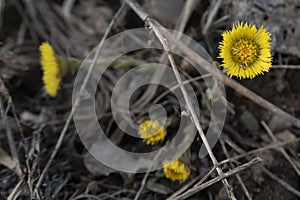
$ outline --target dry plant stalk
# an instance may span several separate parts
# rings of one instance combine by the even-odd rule
[[[163,47],[166,53],[177,81],[183,94],[186,104],[189,113],[195,125],[204,144],[213,163],[216,168],[217,171],[219,176],[223,175],[223,173],[222,169],[218,166],[219,164],[211,149],[209,144],[202,129],[198,118],[195,110],[192,105],[190,98],[185,88],[182,80],[173,57],[169,52],[170,52],[168,40],[163,36],[159,27],[161,26],[158,22],[151,18],[149,16],[136,2],[129,0],[125,0],[126,3],[135,11],[137,15],[149,25],[153,30]],[[231,186],[228,182],[226,178],[225,179],[221,179],[226,189],[229,198],[233,200],[237,199],[236,198],[232,190],[233,190]],[[160,26],[156,25],[159,24]]]
[[[175,27],[175,30],[177,30],[180,32],[184,32],[184,30],[192,13],[193,9],[194,11],[194,6],[200,1],[198,0],[190,0],[186,2],[182,11],[181,12],[179,19]],[[146,184],[147,179],[150,173],[151,167],[149,167],[149,169],[143,178],[142,183],[138,191],[135,196],[134,200],[138,200]],[[148,98],[151,97],[151,93],[149,96],[148,91],[153,93],[156,89],[156,87],[154,88],[150,88],[150,91],[148,90],[145,92],[143,96],[148,96]],[[166,54],[167,53],[163,53],[160,60],[165,60]],[[149,102],[145,100],[143,97],[139,100],[143,100],[144,104],[145,103]],[[180,39],[182,35],[181,34],[177,36],[179,40]],[[159,155],[158,153],[155,158],[157,158]],[[154,159],[153,163],[154,161],[157,159]]]
[[[239,83],[222,73],[219,73],[215,67],[213,66],[207,61],[187,46],[181,41],[175,38],[170,32],[165,29],[156,21],[154,21],[156,26],[160,28],[163,35],[166,38],[171,42],[173,42],[176,47],[186,54],[189,58],[193,60],[204,68],[204,70],[205,70],[213,75],[218,79],[222,81],[225,85],[230,87],[236,91],[254,102],[264,108],[281,117],[290,122],[297,127],[300,128],[300,120],[289,114],[263,98]]]
[[[297,196],[300,197],[300,191],[299,191],[295,188],[283,180],[278,177],[270,171],[265,167],[262,164],[261,168],[263,173],[264,173],[271,178],[277,182],[286,189],[288,190]],[[240,147],[231,140],[229,138],[225,137],[226,138],[226,142],[229,146],[237,152],[241,154],[247,154],[247,152]],[[250,159],[249,154],[246,156],[249,160]],[[277,144],[278,148],[276,148],[276,149],[280,148]],[[299,139],[298,137],[297,139]]]
[[[213,179],[204,183],[205,184],[200,184],[199,186],[191,188],[191,189],[184,193],[172,199],[175,200],[179,200],[186,199],[191,196],[208,187],[230,176],[234,175],[251,167],[261,162],[262,160],[261,158],[257,157],[252,160],[246,163],[231,170],[225,173],[224,174]]]
[[[188,47],[182,42],[176,38],[167,30],[147,13],[135,2],[131,0],[124,0],[136,13],[136,14],[152,28],[158,38],[164,47],[167,53],[169,53],[168,42],[172,42],[172,46],[173,45],[178,48],[188,56],[199,64],[203,66],[204,69],[212,74],[226,85],[232,88],[246,97],[263,107],[284,118],[287,120],[292,122],[295,126],[300,127],[300,121],[296,118],[269,102],[261,97],[235,81],[223,74],[220,76],[215,68],[203,58]],[[168,57],[175,75],[185,99],[192,118],[201,137],[203,142],[205,145],[214,164],[218,164],[207,142],[203,132],[198,121],[193,109],[189,101],[189,97],[186,92],[181,80],[174,61],[170,54],[168,54]],[[223,182],[227,190],[228,194],[230,198],[235,198],[226,179]],[[217,170],[220,176],[222,172],[218,167]]]
[[[0,116],[2,119],[3,126],[5,127],[8,141],[8,143],[12,157],[13,165],[12,169],[20,178],[23,174],[19,158],[18,153],[13,135],[10,125],[8,123],[7,118],[7,114],[10,109],[12,109],[19,129],[20,127],[17,117],[16,118],[13,102],[8,90],[5,85],[4,80],[3,82],[2,77],[0,77]],[[5,103],[7,103],[7,107],[5,109]],[[20,128],[20,131],[21,136],[22,136],[22,132]],[[2,152],[3,156],[4,155],[3,153],[5,152]]]
[[[243,190],[248,200],[252,200],[252,198],[250,194],[241,177],[239,174],[236,174],[235,176]],[[224,153],[227,158],[230,158],[230,156],[225,144],[225,143],[221,137],[220,142],[220,143],[222,147]],[[234,164],[233,163],[229,163],[230,168],[235,168]]]

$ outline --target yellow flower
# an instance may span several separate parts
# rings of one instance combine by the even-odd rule
[[[230,77],[235,76],[241,79],[248,78],[252,79],[256,76],[265,72],[268,72],[272,65],[271,63],[272,59],[271,54],[270,37],[270,33],[262,26],[257,31],[256,25],[248,25],[246,21],[246,23],[239,23],[235,26],[234,25],[231,31],[225,31],[222,35],[224,40],[219,44],[220,53],[219,58],[223,58],[223,63],[220,65],[225,68],[226,72]]]
[[[180,181],[185,180],[189,177],[190,173],[190,169],[186,164],[182,162],[177,159],[177,160],[171,162],[167,161],[164,164],[164,173],[166,177],[174,181]]]
[[[60,86],[61,79],[62,79],[60,66],[59,63],[58,58],[50,44],[47,42],[45,42],[40,45],[39,49],[41,54],[40,62],[42,67],[43,75],[42,79],[45,87],[46,92],[52,97],[56,96],[58,90]]]
[[[154,144],[162,140],[163,140],[166,135],[166,131],[164,126],[161,126],[159,122],[157,121],[153,121],[147,120],[140,124],[139,129],[139,133],[142,139],[148,144]]]

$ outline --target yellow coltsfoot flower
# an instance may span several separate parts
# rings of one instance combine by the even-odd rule
[[[263,74],[264,72],[268,72],[272,65],[271,63],[272,59],[271,55],[270,34],[262,25],[257,31],[256,25],[248,25],[248,23],[239,23],[235,27],[234,25],[231,31],[225,31],[222,35],[224,40],[219,44],[220,53],[219,58],[223,58],[223,63],[220,65],[225,68],[226,72],[230,77],[235,76],[241,79],[249,78],[251,79],[260,74]]]
[[[163,126],[157,121],[153,121],[147,120],[140,124],[139,129],[139,134],[144,141],[148,144],[154,144],[158,142],[163,140],[166,135],[166,131],[164,126]]]
[[[181,181],[185,180],[189,177],[190,173],[190,168],[184,163],[177,159],[171,162],[167,161],[164,163],[163,170],[166,177],[174,181]]]
[[[58,58],[50,44],[47,42],[45,42],[40,45],[39,50],[41,54],[41,56],[40,61],[43,73],[43,77],[42,78],[46,92],[52,97],[56,96],[58,90],[60,86],[61,78],[62,80],[61,72],[61,68],[59,63]]]

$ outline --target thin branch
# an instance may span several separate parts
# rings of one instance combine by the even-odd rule
[[[188,183],[181,188],[175,192],[169,197],[165,200],[171,200],[175,198],[173,197],[179,196],[181,194],[197,182],[203,175],[203,174],[207,174],[205,173],[209,171],[207,171],[199,175]],[[213,169],[214,170],[215,170],[214,166]]]
[[[221,164],[228,162],[234,162],[239,159],[246,157],[252,154],[259,153],[257,152],[262,152],[271,149],[275,149],[279,147],[280,146],[289,145],[287,144],[295,143],[300,141],[300,138],[295,138],[297,139],[294,139],[282,142],[278,142],[273,144],[267,145],[263,147],[249,151],[233,157],[226,159],[222,161],[220,161],[220,165]]]
[[[287,153],[284,148],[280,147],[278,147],[278,149],[283,155],[292,166],[295,171],[296,172],[298,176],[300,176],[300,172],[298,168]],[[278,140],[274,135],[270,128],[268,126],[263,120],[261,123],[267,132],[274,142],[278,142]]]
[[[218,166],[218,162],[212,151],[203,131],[200,124],[198,117],[194,108],[191,102],[191,100],[188,94],[181,78],[175,62],[173,56],[169,53],[170,51],[170,47],[168,41],[161,33],[161,29],[163,28],[158,22],[153,19],[135,2],[131,0],[124,0],[132,10],[134,10],[138,16],[148,24],[152,29],[162,45],[166,53],[173,70],[176,79],[179,85],[185,101],[186,102],[186,106],[191,117],[205,146],[212,161],[218,173],[218,175],[222,175],[223,174],[222,169]],[[222,181],[226,189],[229,198],[233,200],[237,199],[236,198],[232,190],[232,188],[228,182],[227,179],[222,180]]]
[[[207,169],[204,173],[201,173],[206,175],[201,178],[201,179],[199,178],[203,175],[200,175],[187,184],[167,198],[167,200],[172,200],[177,196],[178,196],[183,193],[190,187],[195,183],[197,182],[198,183],[194,185],[193,188],[195,188],[199,186],[209,178],[215,170],[216,168],[216,166],[211,167],[208,171]],[[199,179],[201,180],[199,182],[198,179]],[[224,164],[226,163],[221,163]],[[220,164],[219,166],[221,166]]]
[[[281,179],[275,175],[267,169],[264,167],[262,168],[264,173],[274,180],[286,189],[288,190],[297,196],[300,197],[300,191],[299,191],[290,185],[286,182]]]
[[[210,175],[214,172],[215,168],[216,167],[213,167],[199,182],[193,186],[193,188],[197,188],[198,187],[208,179]]]
[[[279,69],[300,69],[300,65],[273,65],[272,68]]]
[[[183,33],[188,22],[188,20],[194,9],[199,0],[187,0],[180,14],[179,20],[178,21],[174,29],[178,33],[175,38],[179,39],[182,37],[182,33]],[[146,90],[141,97],[135,102],[134,103],[133,107],[136,107],[139,111],[142,107],[143,109],[155,95],[156,89],[157,91],[158,85],[156,84],[150,84],[147,88]],[[161,69],[157,69],[153,75],[151,82],[158,82],[162,79],[164,74],[164,70],[162,71]],[[159,63],[162,63],[167,64],[168,60],[166,60],[166,53],[163,53],[159,59]]]
[[[175,28],[176,31],[177,29],[179,33],[185,32],[184,31],[184,30],[187,24],[188,20],[191,15],[194,8],[193,6],[197,4],[199,0],[187,0],[185,4],[183,9],[180,15],[180,17]],[[134,200],[138,200],[146,184],[147,179],[149,175],[155,160],[156,160],[161,153],[159,153],[155,156],[154,160],[149,168],[149,169],[144,176],[140,187],[134,199]],[[154,94],[155,89],[156,91],[157,85],[149,90],[148,89],[149,92]],[[161,60],[164,60],[166,55],[166,53],[163,53],[162,57],[161,55]],[[152,97],[151,95],[147,94],[147,92],[143,95],[147,95],[149,99],[150,98]],[[180,34],[176,37],[179,39],[181,38],[182,34]],[[146,101],[142,98],[140,99],[144,101],[144,104]],[[158,77],[162,77],[163,76],[163,72],[162,74]]]
[[[155,104],[165,96],[172,91],[173,91],[179,88],[180,86],[181,85],[177,84],[175,85],[168,90],[162,93],[157,97],[154,100],[152,104],[154,105]],[[192,78],[188,79],[185,81],[183,81],[184,86],[185,85],[199,80],[201,80],[212,76],[209,74],[204,74],[206,75],[199,76]]]
[[[186,192],[174,198],[174,200],[179,199],[181,200],[186,199],[197,193],[206,188],[226,178],[241,172],[261,162],[262,160],[261,158],[257,157],[255,158],[247,163],[246,163],[231,170],[227,172],[222,175],[215,178],[205,183],[198,186],[199,187],[192,188]]]
[[[189,96],[185,88],[182,80],[179,73],[175,62],[173,56],[169,53],[170,51],[168,42],[166,38],[164,38],[160,31],[161,25],[158,26],[156,21],[149,17],[149,15],[143,11],[141,7],[138,4],[131,0],[124,0],[136,13],[141,19],[146,21],[146,22],[153,30],[155,34],[163,46],[168,58],[177,81],[180,86],[181,91],[184,97],[188,111],[195,125],[204,144],[213,163],[219,175],[223,175],[222,169],[218,166],[218,162],[213,153],[208,142],[202,129],[198,118],[195,110],[192,104]],[[227,180],[227,179],[222,180],[227,192],[230,199],[236,199],[233,192],[232,193],[232,188],[229,184]]]
[[[299,197],[300,193],[299,191],[281,179],[279,178],[263,166],[261,166],[262,171],[271,178],[278,182],[281,185],[285,188]],[[227,144],[233,143],[231,144],[234,144],[230,146],[237,152],[243,154],[246,152],[232,141],[229,141],[231,142]],[[249,159],[249,156],[246,157]],[[271,137],[273,137],[272,135]]]
[[[245,194],[248,199],[248,200],[252,200],[252,198],[249,192],[242,179],[240,175],[238,174],[235,175],[235,176],[237,179],[243,190]],[[224,153],[227,158],[231,157],[230,156],[225,144],[225,143],[222,138],[219,140],[222,147]],[[232,169],[233,168],[235,167],[233,163],[229,163],[229,165]]]
[[[290,122],[297,127],[300,128],[300,120],[291,115],[263,98],[250,90],[244,86],[222,73],[218,73],[220,72],[206,60],[185,44],[181,41],[175,38],[168,30],[162,28],[161,32],[165,38],[169,40],[171,42],[180,50],[188,56],[186,57],[188,57],[193,60],[201,66],[203,67],[203,69],[212,74],[218,79],[222,81],[223,81],[223,83],[254,102],[262,107],[263,107]],[[155,25],[161,28],[161,25],[155,21]]]

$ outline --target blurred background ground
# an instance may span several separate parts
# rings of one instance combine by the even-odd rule
[[[7,113],[7,124],[0,123],[0,159],[2,160],[0,168],[0,195],[4,200],[11,194],[21,178],[18,174],[3,163],[9,164],[13,157],[6,133],[9,127],[14,138],[21,167],[25,172],[25,183],[23,189],[18,195],[18,199],[36,199],[30,192],[51,154],[72,106],[72,87],[76,72],[71,73],[64,79],[60,90],[56,98],[49,98],[42,87],[38,48],[41,42],[49,41],[59,55],[83,58],[98,44],[114,14],[120,6],[120,1],[88,0],[75,0],[69,11],[66,1],[0,0],[0,60],[1,92],[1,112],[4,117],[6,107],[10,108]],[[274,65],[300,65],[300,35],[298,34],[300,25],[300,0],[261,0],[257,1],[239,0],[199,0],[192,10],[184,32],[202,45],[217,62],[218,60],[218,44],[221,40],[221,33],[238,21],[246,21],[259,26],[263,25],[272,35],[272,52]],[[95,161],[86,151],[76,133],[75,125],[71,124],[59,153],[50,167],[39,190],[39,198],[46,199],[133,199],[141,184],[144,174],[129,175],[108,170]],[[245,151],[249,151],[267,146],[273,142],[260,122],[265,121],[276,137],[281,141],[296,140],[300,137],[300,130],[283,120],[238,94],[230,88],[226,88],[227,99],[231,104],[231,110],[227,115],[222,139],[231,157],[241,154],[232,146],[236,145]],[[240,159],[241,164],[256,156],[263,158],[263,165],[276,177],[274,181],[260,166],[244,171],[240,176],[253,199],[297,199],[296,193],[286,189],[292,187],[300,192],[300,178],[297,172],[278,149],[268,149]],[[273,69],[265,75],[251,80],[237,80],[243,85],[296,117],[300,118],[300,69]],[[146,187],[141,194],[140,199],[165,199],[187,183],[206,171],[212,165],[209,158],[199,159],[197,155],[201,144],[200,140],[197,136],[191,148],[191,164],[193,172],[187,182],[173,182],[165,178],[161,171],[150,174]],[[147,11],[166,27],[171,29],[175,27],[185,2],[181,0],[149,1],[138,1]],[[128,8],[117,20],[110,35],[132,28],[144,27],[143,22]],[[131,150],[130,138],[125,137],[112,121],[112,116],[108,115],[99,120],[102,124],[113,123],[107,130],[108,136],[116,138],[119,145]],[[189,199],[226,199],[226,194],[220,182],[193,196]],[[300,153],[299,141],[285,147],[288,156],[299,170],[300,163],[299,159]],[[238,199],[248,199],[236,178],[232,176],[229,180]],[[213,150],[218,160],[223,160],[227,158],[222,145],[219,142]],[[112,92],[108,85],[102,85],[99,94],[99,99]],[[128,69],[110,69],[108,73],[117,78]],[[109,107],[105,106],[106,98],[97,106],[104,108],[101,114],[110,113]],[[191,77],[195,76],[194,72],[187,67],[181,69]],[[135,57],[147,60],[144,52],[136,52]],[[7,88],[14,105],[13,110],[5,92]],[[140,141],[135,141],[138,148],[150,148]],[[175,108],[169,106],[170,115],[178,116]],[[168,103],[173,101],[172,95],[167,95],[163,100]],[[209,120],[204,117],[201,123],[206,128]],[[165,90],[161,88],[156,91],[156,98]],[[279,179],[285,181],[286,185],[277,183]],[[203,92],[199,92],[199,99],[203,99]],[[103,84],[112,84],[108,78]],[[224,165],[224,171],[233,166]],[[198,85],[204,86],[203,82],[199,81]],[[149,52],[154,55],[162,52]]]

